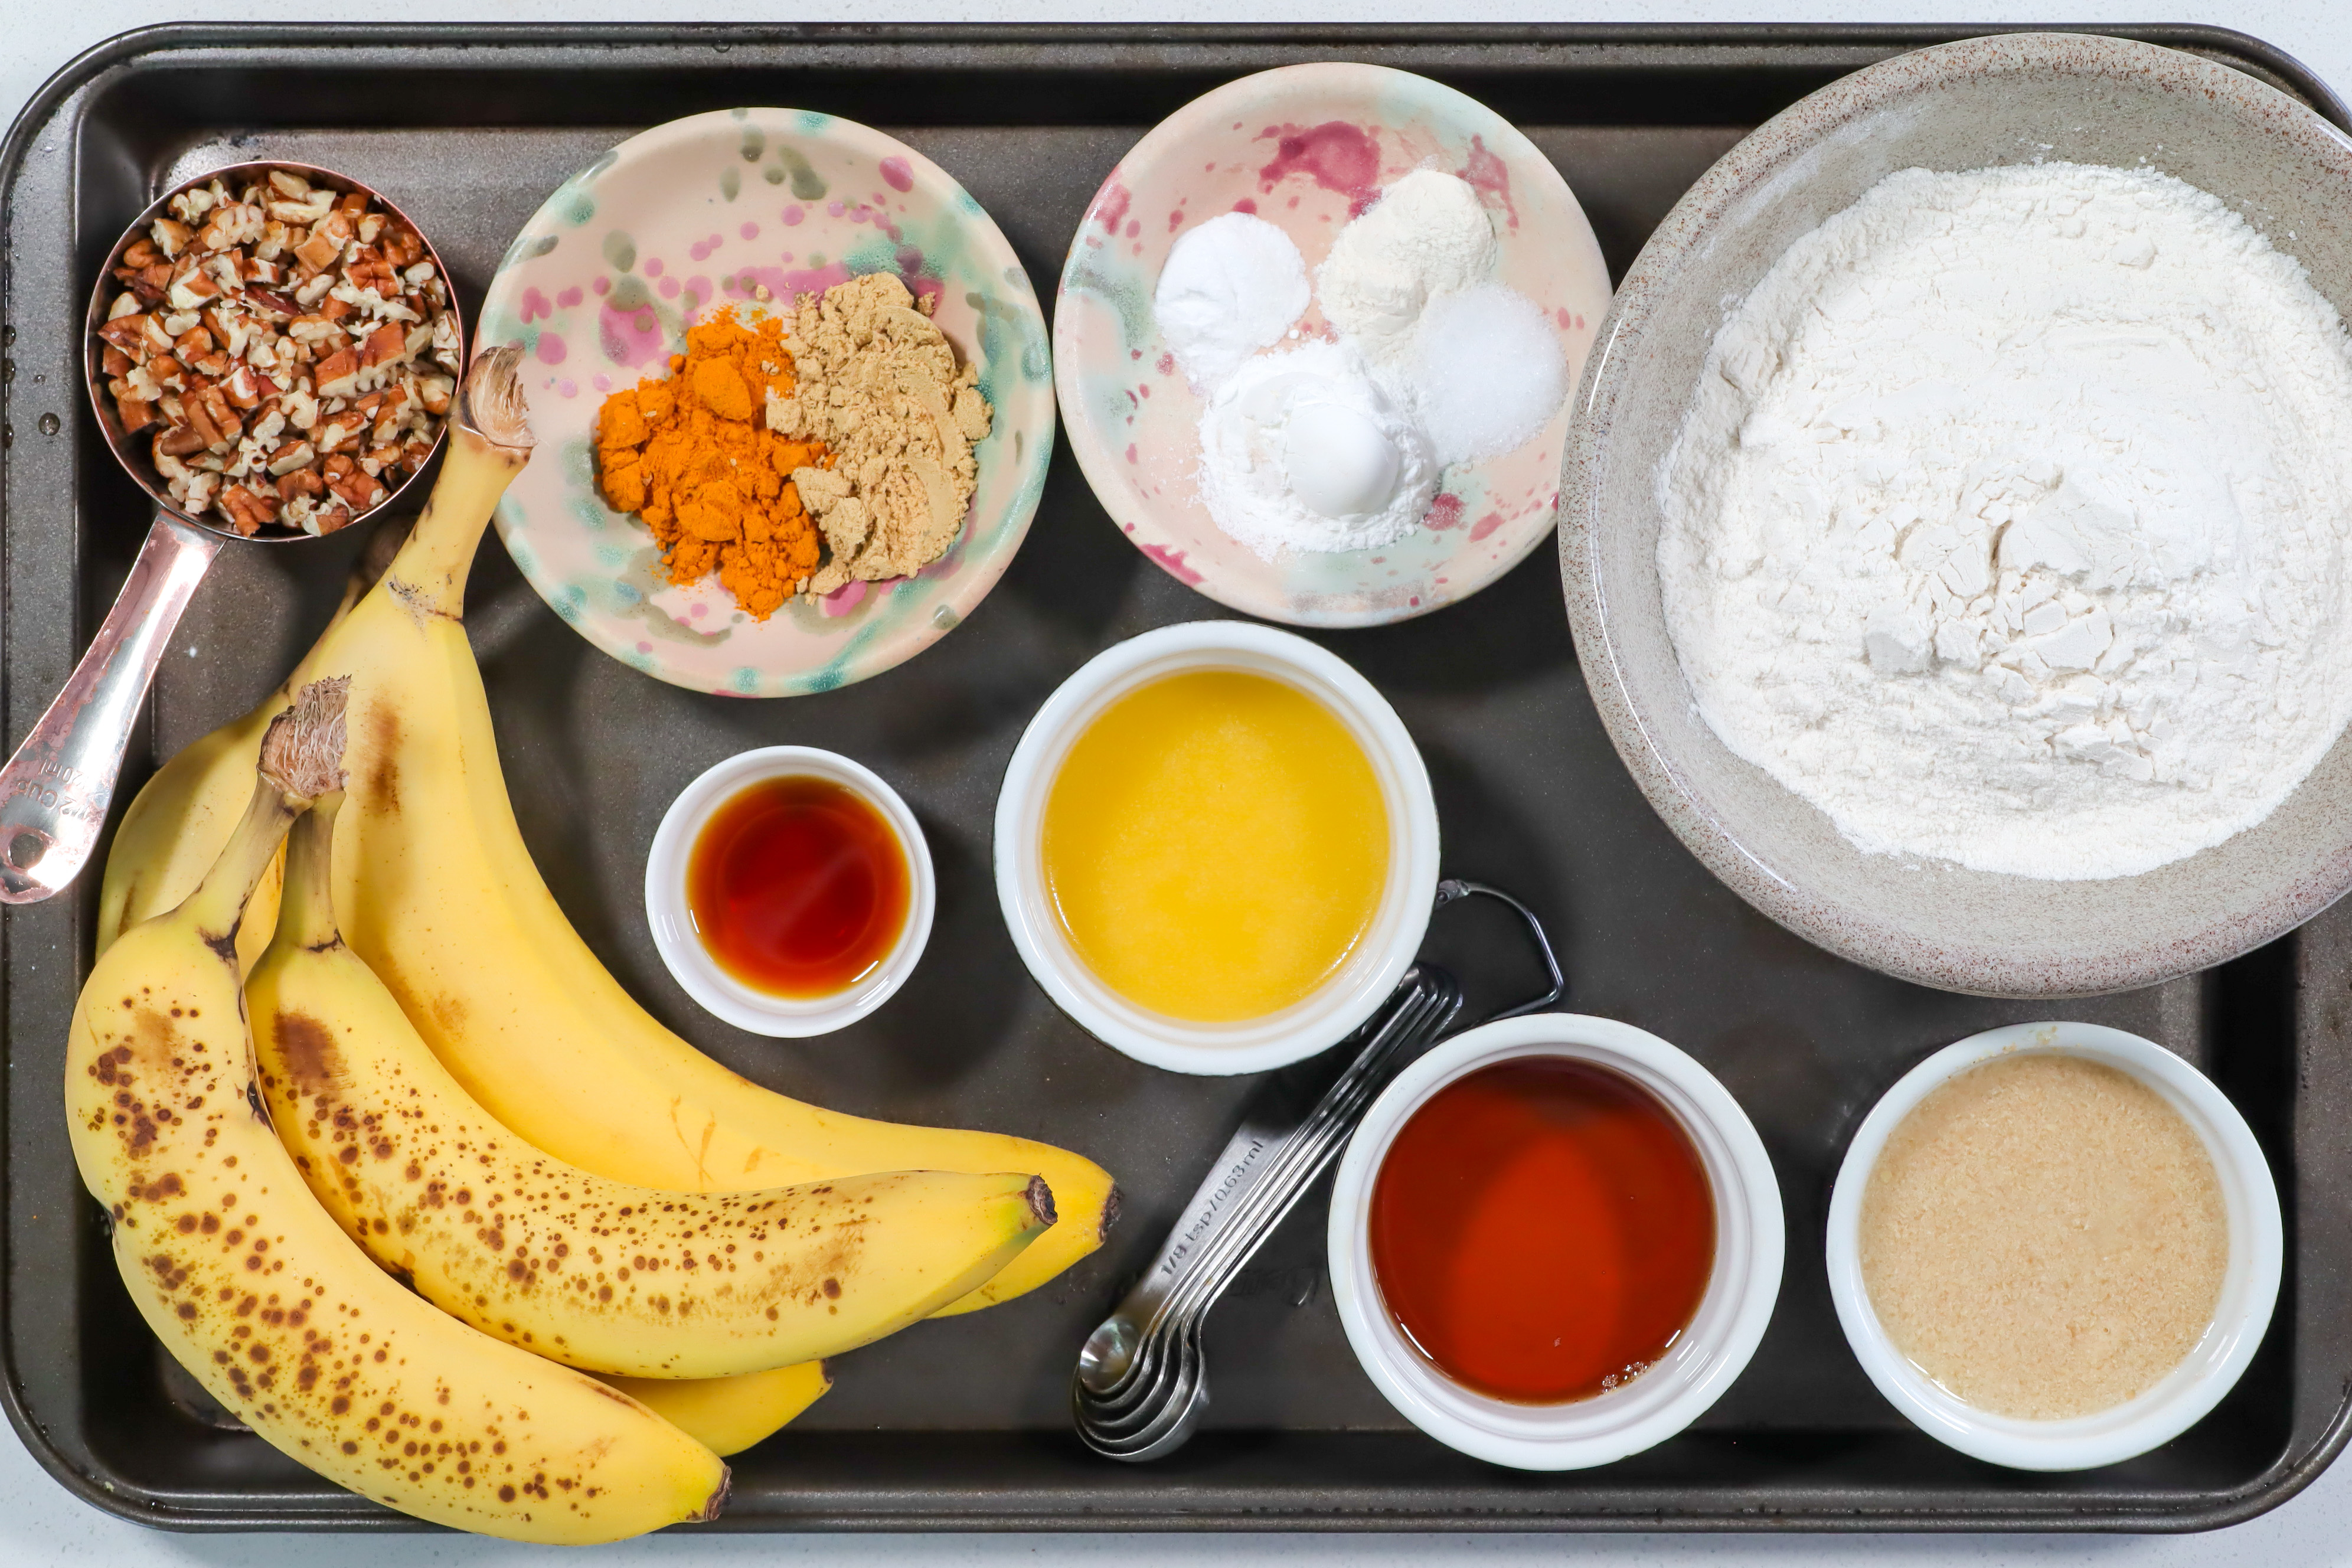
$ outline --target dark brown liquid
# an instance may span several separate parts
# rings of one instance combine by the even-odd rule
[[[1398,1131],[1375,1181],[1370,1211],[1371,1259],[1389,1313],[1424,1355],[1454,1382],[1496,1397],[1526,1403],[1558,1403],[1590,1397],[1643,1372],[1670,1348],[1695,1315],[1711,1273],[1717,1232],[1712,1194],[1698,1153],[1681,1124],[1646,1090],[1621,1075],[1568,1058],[1531,1058],[1508,1060],[1470,1074],[1438,1091]]]
[[[722,803],[698,834],[688,860],[688,905],[699,939],[723,970],[744,985],[796,1000],[835,994],[856,984],[888,956],[905,926],[910,894],[906,852],[894,828],[864,796],[826,778],[791,775],[750,784]]]

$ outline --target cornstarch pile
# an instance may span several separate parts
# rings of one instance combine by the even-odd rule
[[[2215,197],[2161,173],[2051,163],[1953,174],[1901,171],[1791,246],[1717,331],[1685,420],[1660,469],[1658,567],[1668,628],[1699,712],[1729,748],[1821,809],[1864,850],[1939,858],[1981,870],[2056,879],[2117,878],[2175,861],[2261,823],[2310,771],[2352,717],[2346,538],[2352,522],[2352,359],[2342,323],[2300,268]]]

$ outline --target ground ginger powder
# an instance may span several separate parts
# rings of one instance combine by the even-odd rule
[[[769,428],[763,412],[772,400],[794,394],[794,365],[779,320],[743,326],[730,305],[688,331],[686,354],[672,355],[667,381],[649,379],[610,394],[599,411],[595,434],[599,486],[609,507],[641,517],[659,542],[668,581],[686,585],[712,574],[754,619],[764,620],[818,574],[821,535],[793,478],[798,472],[824,478],[833,458],[821,442],[783,436]]]
[[[2229,1254],[2228,1221],[2219,1180],[2204,1143],[2178,1110],[2141,1080],[2112,1067],[2060,1052],[2001,1056],[1937,1088],[1902,1121],[1874,1163],[1863,1199],[1858,1257],[1870,1305],[1897,1350],[1963,1403],[1997,1415],[2045,1421],[2085,1415],[2116,1406],[2150,1388],[2188,1357],[2214,1319]]]

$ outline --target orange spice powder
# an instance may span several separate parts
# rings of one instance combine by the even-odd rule
[[[670,377],[613,392],[599,409],[596,431],[598,481],[608,506],[641,517],[660,544],[669,582],[686,585],[716,572],[720,584],[754,619],[764,620],[802,587],[819,564],[821,534],[789,477],[797,467],[830,468],[833,458],[820,442],[788,439],[764,427],[767,395],[788,396],[795,385],[793,364],[776,318],[744,326],[729,305],[687,331],[687,353],[670,357]]]

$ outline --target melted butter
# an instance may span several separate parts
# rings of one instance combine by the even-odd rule
[[[1266,676],[1236,671],[1199,671],[1162,678],[1113,702],[1084,731],[1056,773],[1045,813],[1042,851],[1047,890],[1071,944],[1103,983],[1136,1005],[1187,1021],[1216,1023],[1263,1017],[1305,1000],[1346,963],[1376,917],[1389,867],[1389,823],[1378,780],[1361,747],[1338,716],[1301,690]]]

